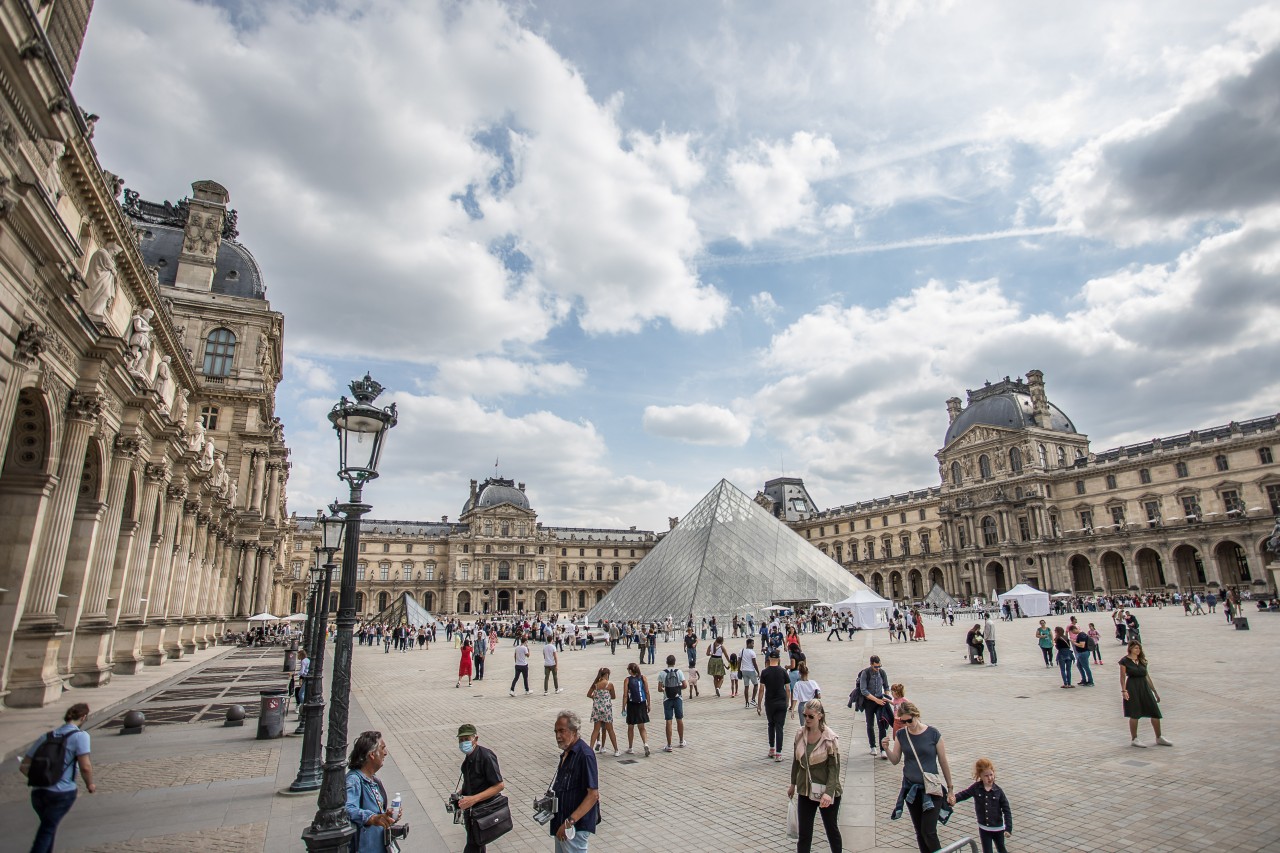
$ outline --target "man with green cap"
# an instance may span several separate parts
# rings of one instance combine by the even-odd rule
[[[478,843],[469,810],[474,806],[498,795],[505,787],[496,756],[491,749],[479,745],[477,730],[473,724],[467,723],[459,727],[457,735],[459,749],[465,756],[461,768],[462,781],[458,792],[461,796],[457,806],[464,811],[467,839],[464,853],[484,853],[486,846]]]

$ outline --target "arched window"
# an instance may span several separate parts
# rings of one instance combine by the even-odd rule
[[[1044,444],[1038,444],[1038,454],[1040,466],[1043,469],[1047,469],[1048,465],[1048,461],[1047,450]]]
[[[1023,461],[1021,452],[1019,448],[1015,447],[1010,449],[1009,454],[1010,469],[1014,474],[1021,473],[1023,466]]]
[[[206,376],[225,377],[230,375],[233,362],[236,343],[236,338],[233,332],[225,328],[220,328],[212,331],[207,338],[204,356],[203,371]]]
[[[994,546],[998,544],[998,534],[996,522],[992,516],[986,516],[982,519],[981,524],[984,546],[989,547]]]
[[[954,461],[950,465],[951,475],[951,480],[954,485],[960,485],[962,482],[961,468],[958,462]]]
[[[1066,449],[1060,446],[1057,449],[1057,464],[1059,468],[1065,468],[1067,465]]]
[[[359,612],[364,610],[364,605],[365,597],[363,592],[357,592],[356,599],[356,610]]]
[[[992,478],[992,471],[990,459],[985,453],[979,456],[979,466],[981,478],[985,480]]]

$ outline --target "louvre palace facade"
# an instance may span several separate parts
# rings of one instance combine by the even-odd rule
[[[1045,590],[1088,594],[1132,591],[1209,590],[1225,587],[1275,591],[1271,571],[1280,567],[1266,546],[1280,512],[1280,415],[1270,415],[1097,452],[1061,409],[1048,400],[1043,373],[1032,369],[1024,381],[1007,378],[946,402],[950,421],[938,458],[940,483],[936,486],[818,511],[799,478],[772,479],[756,499],[830,557],[886,597],[920,599],[936,583],[955,596],[987,596],[1024,581]]]
[[[652,531],[547,526],[540,522],[525,493],[525,484],[493,476],[480,483],[473,480],[457,521],[442,518],[439,522],[362,520],[357,578],[357,615],[364,620],[376,615],[405,591],[421,606],[431,613],[486,614],[529,612],[584,612],[602,599],[658,542]],[[296,533],[289,567],[292,586],[288,601],[293,613],[306,610],[307,572],[320,541],[314,517],[295,516]],[[337,591],[331,593],[329,610],[337,611]],[[345,566],[335,571],[334,589]]]
[[[176,203],[147,203],[99,164],[92,140],[96,117],[79,108],[70,89],[91,6],[90,0],[17,1],[0,4],[0,460],[0,693],[11,706],[39,706],[58,699],[66,683],[91,687],[206,646],[236,618],[280,605],[289,535],[283,510],[289,458],[274,405],[282,354],[282,317],[267,303],[261,270],[237,236],[228,190],[210,180],[194,183],[191,196]]]

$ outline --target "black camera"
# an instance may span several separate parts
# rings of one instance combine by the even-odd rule
[[[550,789],[544,796],[533,799],[533,806],[534,810],[533,819],[541,825],[545,825],[552,820],[559,809],[558,798]]]
[[[459,804],[461,796],[455,792],[449,795],[449,799],[445,806],[447,813],[453,814],[453,824],[459,824],[463,823],[464,817],[464,813]]]

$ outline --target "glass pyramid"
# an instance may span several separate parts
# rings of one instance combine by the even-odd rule
[[[407,624],[414,627],[435,625],[436,618],[418,604],[411,593],[404,592],[389,604],[388,607],[366,621],[373,624],[386,624],[392,626]]]
[[[768,606],[841,601],[865,585],[723,478],[588,614],[588,620],[652,620],[670,617],[679,623],[691,613],[697,618],[714,616],[726,628],[733,615],[762,615]]]
[[[949,594],[939,585],[935,583],[932,588],[923,600],[923,605],[927,608],[935,608],[941,610],[949,606],[960,607],[959,601]]]

